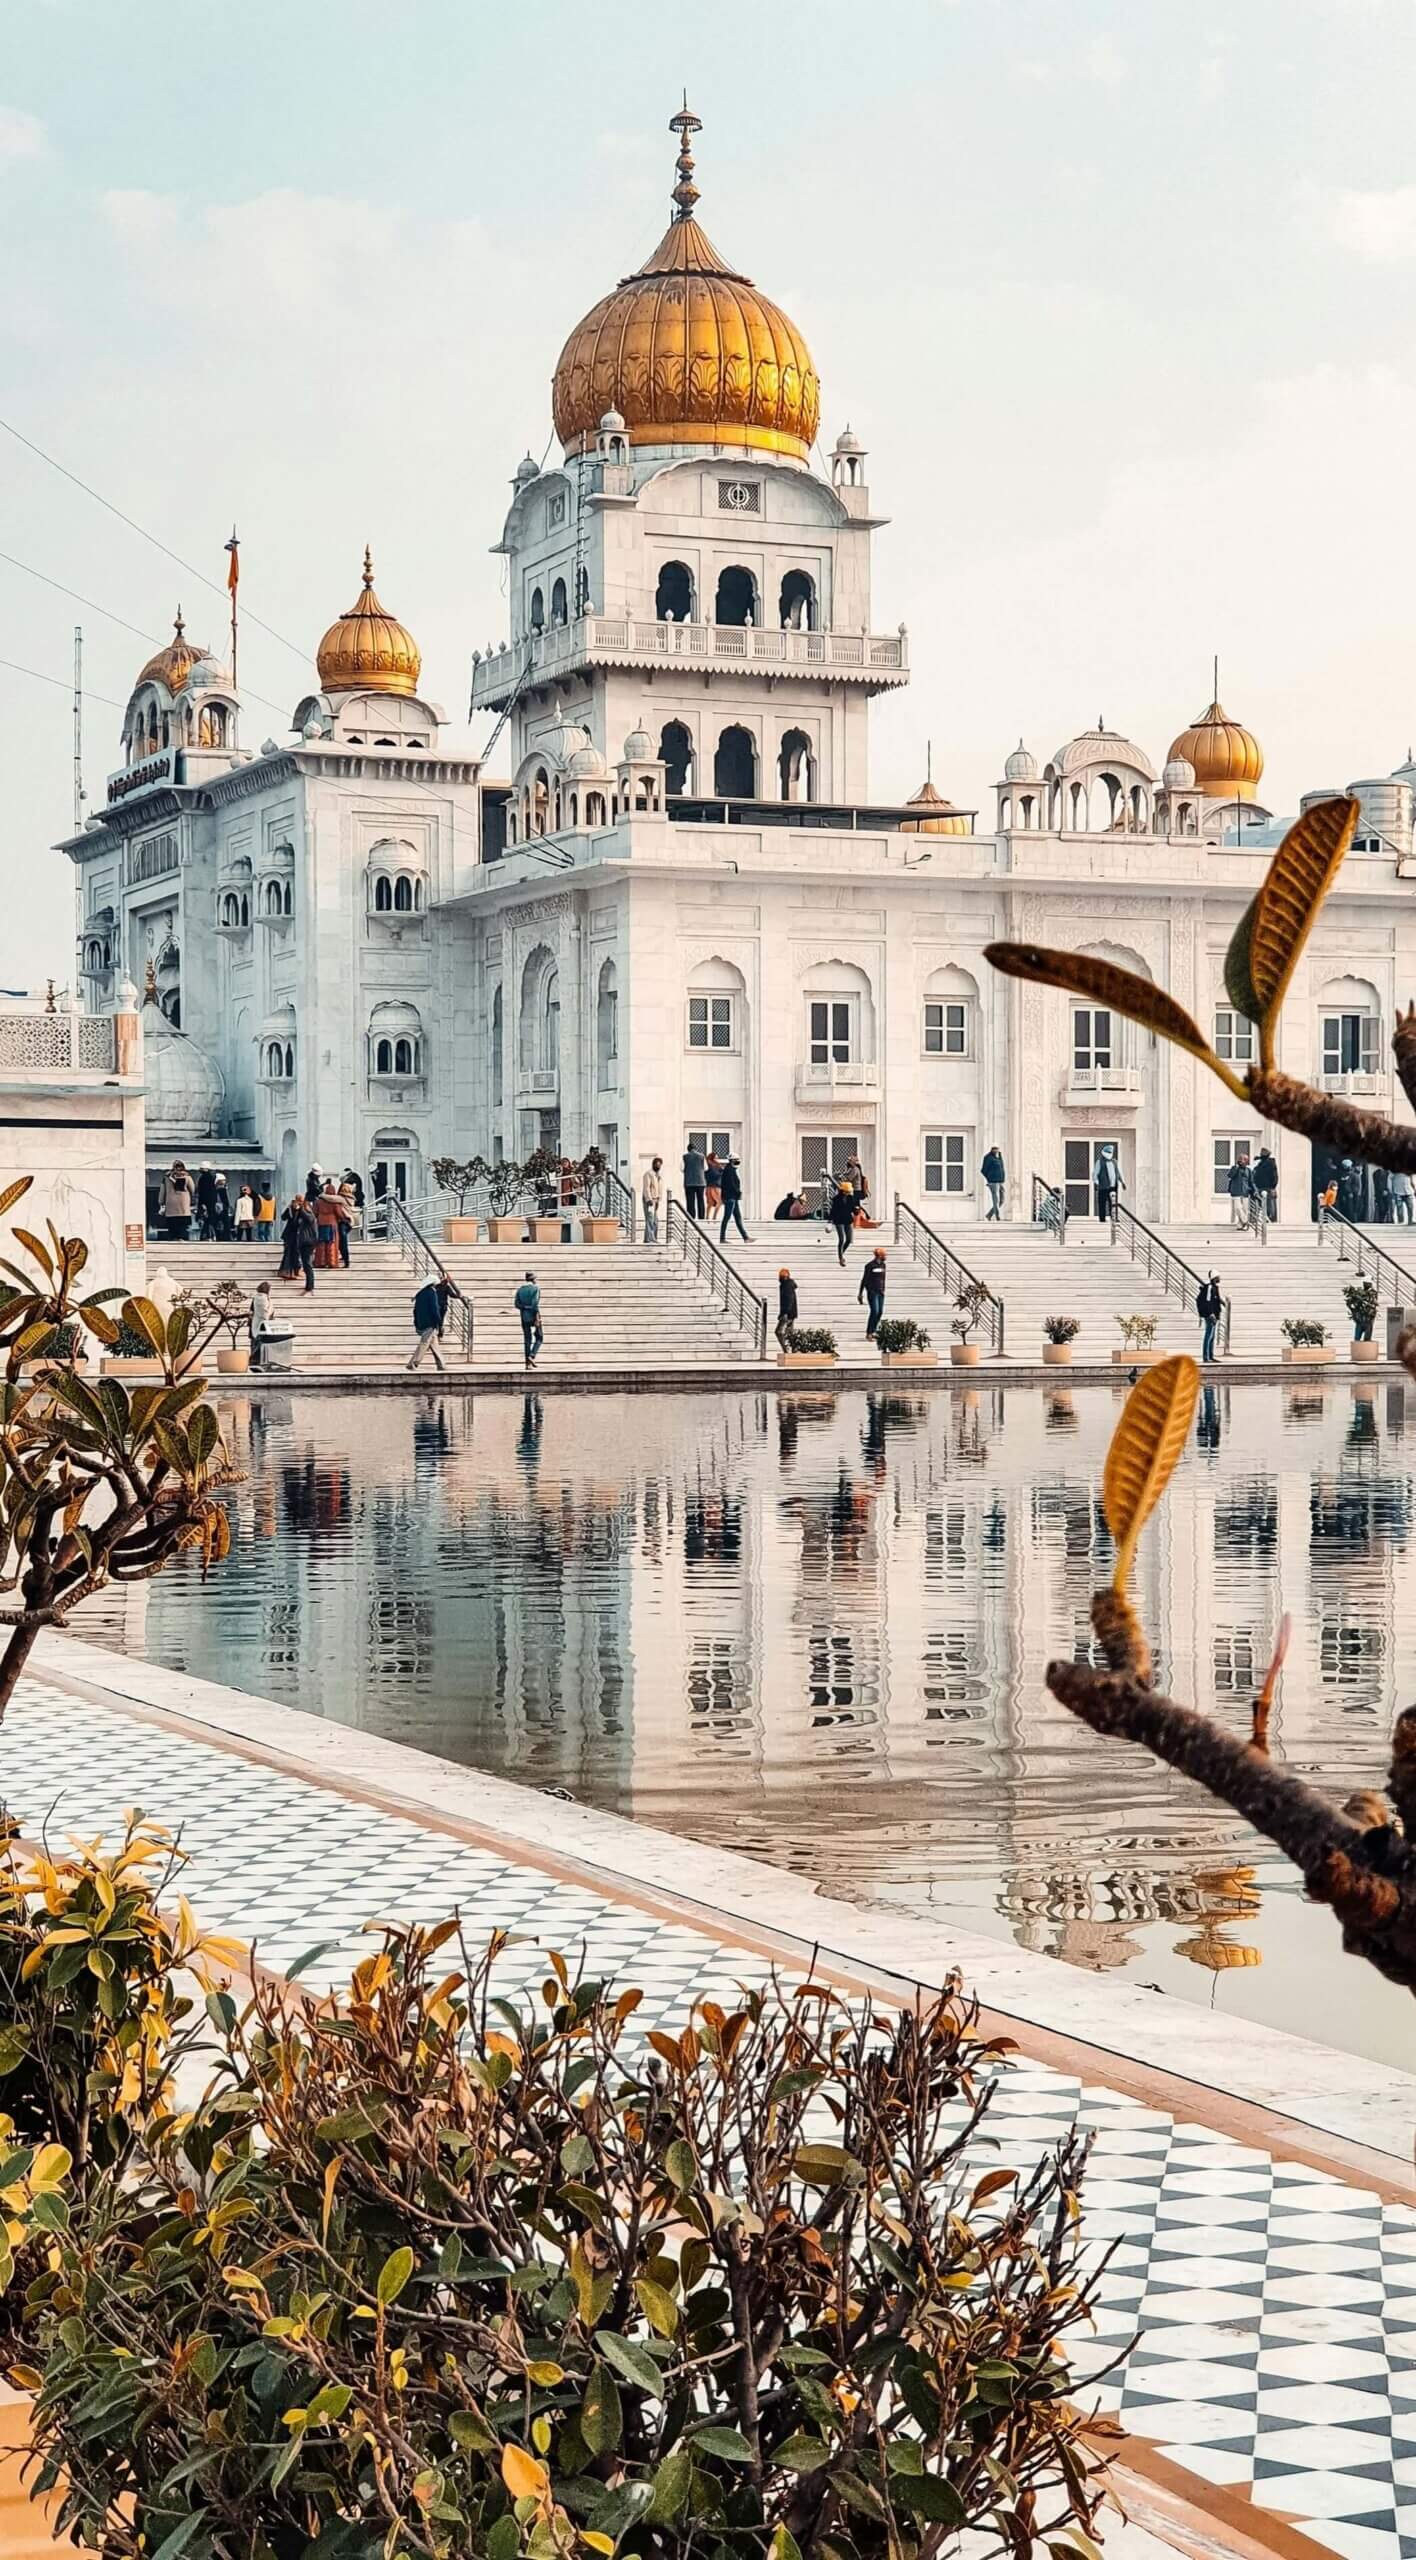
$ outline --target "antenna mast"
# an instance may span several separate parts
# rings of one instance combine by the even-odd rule
[[[81,626],[74,628],[73,697],[73,826],[76,834],[82,829],[84,818],[82,682],[82,662],[83,638]]]

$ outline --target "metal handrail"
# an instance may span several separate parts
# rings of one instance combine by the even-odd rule
[[[1205,1283],[1201,1275],[1119,1200],[1114,1198],[1111,1209],[1111,1241],[1114,1246],[1119,1236],[1126,1244],[1133,1261],[1143,1265],[1149,1277],[1159,1278],[1163,1289],[1191,1312]],[[1227,1295],[1222,1299],[1221,1348],[1228,1355],[1231,1335],[1232,1301]]]
[[[1031,1176],[1031,1209],[1032,1221],[1054,1232],[1059,1243],[1064,1245],[1069,1214],[1063,1189],[1050,1183],[1035,1172]]]
[[[1330,1223],[1338,1229],[1339,1263],[1348,1260],[1347,1239],[1351,1236],[1355,1245],[1355,1265],[1359,1278],[1368,1267],[1377,1279],[1384,1303],[1416,1305],[1416,1279],[1359,1228],[1336,1209],[1325,1209],[1320,1203],[1318,1226],[1320,1246]]]
[[[986,1300],[993,1356],[1004,1356],[1005,1312],[1003,1300],[970,1269],[935,1230],[898,1193],[894,1194],[894,1234],[896,1243],[906,1243],[915,1261],[922,1263],[929,1277],[939,1280],[957,1299],[965,1288],[978,1292]]]
[[[741,1276],[731,1261],[705,1231],[704,1222],[689,1217],[683,1205],[670,1193],[667,1199],[665,1238],[667,1246],[677,1245],[698,1278],[706,1280],[714,1296],[720,1299],[727,1314],[737,1322],[740,1330],[753,1332],[757,1359],[765,1361],[768,1323],[768,1304]]]
[[[617,1213],[626,1238],[631,1243],[636,1242],[638,1205],[635,1193],[615,1169],[607,1165],[602,1178],[607,1202],[617,1205]]]
[[[474,1353],[475,1317],[471,1300],[465,1296],[403,1203],[394,1194],[385,1194],[386,1233],[412,1264],[415,1278],[431,1270],[447,1281],[452,1292],[449,1304],[464,1356],[470,1364]]]

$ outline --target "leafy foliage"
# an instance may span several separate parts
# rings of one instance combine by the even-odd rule
[[[1320,1348],[1326,1345],[1328,1340],[1328,1327],[1318,1320],[1289,1317],[1282,1320],[1280,1330],[1293,1348]]]
[[[1080,1320],[1072,1316],[1048,1316],[1043,1319],[1043,1333],[1046,1340],[1056,1345],[1065,1345],[1076,1339],[1082,1329]]]
[[[833,1330],[823,1327],[804,1327],[794,1326],[792,1330],[791,1349],[797,1352],[807,1352],[837,1356],[839,1343]]]
[[[956,1313],[951,1320],[951,1331],[966,1344],[993,1304],[992,1294],[981,1281],[964,1282],[955,1300]]]
[[[474,1964],[449,1925],[386,1933],[340,2003],[301,2003],[265,1986],[242,2015],[218,1997],[226,2060],[195,2109],[154,2129],[144,2172],[107,2175],[55,2246],[38,2308],[44,2377],[35,2420],[45,2485],[64,2474],[64,2525],[94,2549],[243,2553],[399,2560],[732,2553],[746,2560],[914,2560],[987,2523],[1015,2553],[1088,2527],[1101,2493],[1096,2453],[1070,2403],[1062,2343],[1090,2303],[1077,2267],[1079,2140],[1026,2174],[978,2168],[975,2144],[998,2056],[956,1993],[917,2013],[876,2017],[817,1983],[702,2006],[683,2030],[630,2041],[638,1995],[578,1979],[553,1955],[539,1999],[520,2007],[495,1996],[498,1938]]]
[[[914,1318],[882,1318],[876,1329],[874,1339],[878,1350],[883,1354],[896,1355],[913,1351],[923,1351],[930,1347],[930,1334]]]
[[[1117,1547],[1114,1587],[1118,1593],[1125,1589],[1141,1529],[1162,1494],[1188,1439],[1200,1386],[1197,1363],[1184,1355],[1162,1362],[1139,1381],[1129,1395],[1109,1450],[1103,1481],[1103,1513]]]
[[[198,1326],[206,1324],[210,1331],[223,1331],[234,1349],[249,1335],[250,1295],[241,1282],[232,1278],[217,1283],[194,1304],[193,1312]]]
[[[449,1194],[456,1201],[456,1215],[465,1214],[466,1203],[479,1187],[488,1181],[491,1169],[479,1154],[466,1161],[462,1161],[446,1156],[434,1160],[431,1168],[434,1181],[441,1190]]]
[[[1379,1305],[1379,1295],[1375,1281],[1369,1276],[1345,1286],[1343,1292],[1344,1301],[1353,1323],[1354,1339],[1371,1341]]]
[[[1158,1317],[1147,1313],[1116,1314],[1115,1320],[1122,1333],[1123,1345],[1129,1349],[1145,1349],[1153,1346],[1158,1328]]]

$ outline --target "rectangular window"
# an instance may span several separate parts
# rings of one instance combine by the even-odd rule
[[[964,1057],[969,1054],[969,1007],[965,1001],[925,1002],[923,1049],[926,1056],[940,1055]]]
[[[739,1152],[736,1132],[730,1130],[688,1129],[685,1134],[685,1146],[695,1148],[706,1157],[714,1152],[722,1161]]]
[[[842,1064],[849,1062],[852,1056],[852,1006],[850,1000],[828,1000],[812,1000],[809,1004],[809,1059],[813,1065]]]
[[[735,1047],[732,995],[718,995],[690,995],[688,1002],[688,1045],[691,1049],[727,1051]]]
[[[1115,1063],[1111,1011],[1100,1008],[1078,1007],[1073,1009],[1072,1022],[1074,1072],[1085,1073],[1097,1069],[1109,1069]]]
[[[966,1188],[966,1132],[925,1132],[923,1140],[923,1188],[927,1195],[962,1195]]]
[[[1261,1140],[1246,1134],[1225,1134],[1213,1136],[1213,1163],[1212,1192],[1216,1198],[1228,1196],[1229,1178],[1235,1163],[1242,1159],[1252,1165],[1256,1160]]]
[[[1354,1011],[1337,1014],[1325,1014],[1322,1018],[1323,1057],[1322,1070],[1325,1077],[1355,1073],[1376,1074],[1378,1065],[1379,1023],[1375,1014]]]
[[[1213,1043],[1216,1056],[1227,1062],[1239,1064],[1253,1063],[1255,1056],[1254,1025],[1248,1018],[1230,1008],[1220,1007],[1215,1010]]]

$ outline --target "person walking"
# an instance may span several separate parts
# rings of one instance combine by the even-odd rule
[[[1255,1197],[1253,1175],[1247,1151],[1238,1152],[1228,1174],[1227,1188],[1230,1204],[1230,1218],[1232,1227],[1242,1227],[1250,1222],[1252,1212],[1251,1205]]]
[[[438,1347],[443,1335],[452,1287],[445,1273],[439,1272],[435,1278],[431,1278],[420,1288],[413,1302],[413,1323],[417,1339],[414,1351],[406,1365],[410,1371],[418,1366],[426,1353],[431,1353],[433,1365],[440,1371],[445,1368]]]
[[[884,1247],[877,1247],[864,1269],[858,1293],[858,1303],[864,1302],[867,1307],[866,1340],[874,1339],[884,1311],[886,1283],[886,1255]]]
[[[722,1203],[722,1216],[719,1239],[720,1245],[726,1242],[730,1222],[735,1221],[738,1233],[744,1242],[749,1241],[741,1213],[742,1186],[738,1160],[731,1155],[722,1166],[720,1174],[720,1195]]]
[[[780,1349],[784,1352],[791,1350],[793,1335],[799,1312],[797,1288],[790,1270],[784,1267],[779,1270],[778,1311],[775,1333]]]
[[[836,1186],[829,1207],[829,1221],[835,1229],[838,1255],[838,1266],[843,1265],[853,1235],[856,1207],[855,1196],[851,1185],[844,1180]]]
[[[254,1229],[256,1213],[256,1202],[249,1182],[243,1182],[237,1196],[234,1213],[234,1233],[236,1242],[243,1245],[250,1242]]]
[[[705,1199],[707,1215],[710,1219],[718,1214],[722,1201],[721,1184],[722,1162],[715,1149],[710,1148],[705,1160]]]
[[[1264,1146],[1260,1150],[1253,1172],[1253,1181],[1261,1218],[1266,1223],[1276,1222],[1277,1213],[1278,1169],[1276,1161],[1268,1147]]]
[[[684,1152],[682,1168],[682,1178],[687,1212],[690,1217],[701,1221],[705,1216],[705,1183],[706,1161],[703,1151],[690,1141]]]
[[[255,1222],[256,1239],[258,1243],[273,1244],[277,1212],[277,1204],[272,1183],[262,1178],[258,1192]]]
[[[1104,1223],[1111,1223],[1114,1219],[1120,1191],[1125,1187],[1124,1178],[1113,1146],[1107,1143],[1096,1159],[1093,1178],[1096,1219]]]
[[[1413,1221],[1413,1206],[1416,1201],[1411,1174],[1402,1171],[1391,1173],[1389,1185],[1392,1223],[1412,1225]]]
[[[986,1217],[991,1221],[1001,1221],[1005,1197],[1006,1171],[1004,1158],[996,1144],[991,1144],[982,1161],[980,1169],[982,1177],[989,1189],[991,1205]]]
[[[850,1183],[855,1201],[855,1225],[871,1224],[866,1204],[869,1197],[870,1185],[859,1156],[853,1153],[847,1160],[843,1172],[843,1178]]]
[[[213,1238],[217,1195],[215,1174],[209,1163],[203,1163],[199,1169],[194,1192],[198,1241],[209,1241]]]
[[[1223,1301],[1215,1271],[1210,1271],[1197,1296],[1196,1309],[1202,1328],[1201,1361],[1207,1363],[1214,1359],[1217,1328],[1223,1309]]]
[[[662,1158],[656,1155],[644,1175],[641,1188],[644,1238],[645,1245],[657,1245],[659,1241],[660,1212],[663,1198]]]
[[[514,1304],[521,1323],[525,1367],[529,1370],[534,1366],[544,1336],[540,1313],[540,1291],[533,1271],[527,1270],[524,1280],[515,1293]]]
[[[194,1198],[191,1179],[182,1160],[178,1159],[173,1164],[164,1182],[161,1201],[161,1212],[167,1224],[168,1239],[172,1241],[185,1241],[189,1237]]]

